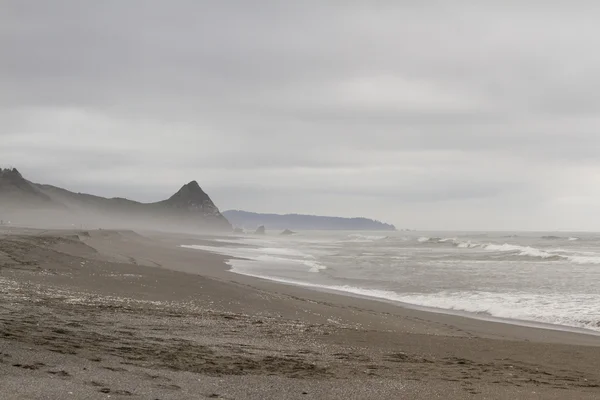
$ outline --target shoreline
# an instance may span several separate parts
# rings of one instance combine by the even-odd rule
[[[547,340],[553,343],[569,343],[600,346],[600,333],[582,328],[551,324],[529,321],[512,320],[495,317],[487,318],[483,315],[480,319],[473,313],[464,311],[437,309],[402,302],[332,290],[317,290],[298,284],[290,284],[247,274],[231,271],[232,267],[227,261],[235,259],[250,261],[252,260],[185,246],[190,245],[206,245],[216,247],[227,247],[228,243],[219,241],[221,239],[230,239],[229,235],[216,235],[161,232],[141,232],[150,238],[158,240],[177,250],[182,250],[193,255],[208,254],[219,260],[220,267],[201,271],[191,269],[171,266],[174,270],[188,273],[197,274],[230,282],[238,283],[269,291],[281,291],[308,298],[323,295],[323,300],[343,302],[350,299],[357,300],[357,304],[361,305],[366,302],[376,308],[385,306],[385,312],[389,312],[390,308],[418,314],[423,313],[433,318],[437,317],[445,321],[449,319],[454,322],[460,321],[470,329],[476,328],[486,333],[492,331],[498,326],[506,326],[514,334],[516,340]]]
[[[96,231],[24,231],[0,237],[0,375],[2,382],[0,397],[61,399],[70,391],[75,398],[105,399],[108,394],[119,400],[137,396],[162,399],[201,398],[248,399],[379,399],[400,398],[423,399],[596,399],[600,393],[600,342],[594,335],[519,326],[407,308],[381,301],[281,284],[230,272],[225,257],[202,251],[177,247],[186,241],[210,240],[201,236],[102,230]]]
[[[429,307],[376,296],[337,289],[337,286],[331,286],[288,280],[281,278],[257,275],[235,271],[232,266],[227,272],[285,285],[301,287],[316,291],[361,299],[376,301],[395,305],[403,308],[430,313],[449,315],[483,321],[499,323],[537,329],[543,329],[588,335],[600,337],[600,331],[585,328],[566,325],[554,324],[531,320],[523,320],[497,317],[490,314],[476,313],[460,310]]]
[[[600,330],[596,330],[582,327],[549,323],[539,321],[497,317],[491,314],[475,313],[467,311],[423,306],[392,299],[380,296],[358,293],[362,288],[356,287],[357,291],[344,290],[339,286],[297,281],[290,279],[247,273],[236,271],[234,266],[228,262],[232,260],[239,260],[259,262],[255,260],[227,255],[223,253],[215,252],[208,249],[201,249],[193,247],[194,245],[185,244],[178,247],[197,251],[206,252],[223,257],[227,272],[234,274],[249,277],[260,280],[284,285],[304,288],[312,291],[328,293],[335,295],[345,296],[391,304],[404,308],[423,312],[455,316],[482,321],[505,324],[536,329],[541,329],[600,337]],[[204,235],[200,240],[204,246],[213,247],[227,247],[228,243],[219,241]]]
[[[400,311],[422,313],[434,318],[438,317],[445,320],[447,316],[455,321],[464,321],[467,326],[486,327],[481,331],[491,331],[490,327],[503,326],[515,332],[518,338],[528,340],[537,336],[541,339],[548,337],[552,342],[561,343],[571,343],[571,335],[582,336],[586,339],[576,341],[587,345],[600,346],[600,333],[589,329],[553,324],[545,324],[541,322],[506,319],[498,317],[479,316],[465,311],[440,309],[416,305],[393,300],[331,289],[325,289],[317,287],[309,287],[310,283],[291,283],[279,278],[266,278],[262,276],[240,273],[232,270],[232,266],[226,261],[237,259],[249,261],[254,261],[248,259],[226,255],[208,250],[184,247],[173,242],[175,246],[187,251],[203,253],[209,253],[222,259],[223,267],[218,273],[210,272],[210,276],[235,282],[240,282],[268,290],[293,291],[294,295],[304,296],[310,298],[319,295],[326,295],[329,301],[335,299],[342,302],[346,299],[350,299],[376,306],[392,306]],[[184,240],[191,241],[187,244],[199,244],[216,247],[226,247],[227,243],[213,241],[213,237],[202,235],[195,239],[186,234]],[[564,333],[564,342],[558,338]],[[156,237],[162,237],[159,233]],[[535,333],[540,330],[539,335]],[[386,307],[386,312],[390,310]]]

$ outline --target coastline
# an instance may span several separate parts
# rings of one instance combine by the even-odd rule
[[[7,237],[0,236],[0,372],[3,382],[0,395],[17,394],[16,398],[56,398],[69,391],[86,398],[127,398],[131,395],[164,399],[187,398],[185,394],[198,393],[199,398],[445,398],[454,399],[495,398],[594,399],[600,394],[600,340],[592,334],[535,328],[414,309],[375,300],[281,284],[230,272],[225,257],[177,246],[209,239],[195,236],[121,231],[74,231],[16,232]]]
[[[581,327],[543,322],[539,321],[499,317],[485,313],[475,313],[463,310],[439,308],[419,305],[393,299],[383,296],[379,296],[368,293],[373,291],[352,287],[347,289],[340,286],[318,284],[277,277],[259,275],[239,271],[229,262],[233,260],[256,261],[229,255],[205,249],[194,248],[190,243],[200,243],[209,248],[228,247],[229,241],[221,242],[212,237],[202,236],[194,241],[187,236],[183,239],[187,243],[179,247],[208,252],[223,257],[227,271],[234,274],[283,285],[303,288],[308,290],[342,296],[347,296],[372,301],[376,301],[390,304],[407,309],[438,314],[444,314],[463,318],[467,318],[495,323],[506,324],[530,328],[561,331],[600,337],[600,331]],[[251,245],[236,244],[239,246],[246,246],[251,247]],[[229,238],[225,236],[218,239]]]
[[[565,325],[553,324],[530,320],[524,320],[496,317],[490,314],[476,313],[460,310],[429,307],[386,298],[339,289],[338,287],[288,280],[280,278],[255,275],[236,271],[230,267],[229,272],[254,278],[284,285],[301,287],[315,291],[336,295],[353,297],[361,299],[391,304],[404,308],[428,313],[443,314],[459,317],[490,322],[512,325],[537,329],[543,329],[588,335],[600,337],[600,331]]]

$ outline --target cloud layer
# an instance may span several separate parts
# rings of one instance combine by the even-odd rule
[[[222,209],[239,208],[254,211],[291,212],[375,217],[404,227],[434,229],[547,229],[600,230],[600,224],[589,218],[600,211],[600,93],[595,89],[600,83],[600,28],[594,18],[600,8],[595,2],[527,2],[501,2],[494,6],[475,1],[439,2],[390,2],[355,4],[346,1],[308,2],[111,1],[93,2],[4,1],[0,21],[0,164],[17,166],[31,179],[104,195],[156,200],[167,196],[188,180],[197,179]]]

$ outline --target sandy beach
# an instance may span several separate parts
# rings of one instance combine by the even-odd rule
[[[581,333],[533,328],[405,308],[395,304],[316,291],[229,273],[224,257],[178,246],[207,242],[211,239],[184,235],[116,231],[50,231],[7,229],[0,231],[0,399],[14,399],[302,399],[596,399],[600,397],[600,337]]]

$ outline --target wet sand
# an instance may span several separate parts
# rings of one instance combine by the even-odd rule
[[[125,231],[44,231],[11,229],[0,232],[0,399],[200,399],[205,398],[254,399],[600,399],[600,340],[598,336],[511,325],[410,309],[383,302],[308,290],[229,273],[222,256],[178,247],[179,244],[197,244],[206,239],[188,235],[142,234]]]

